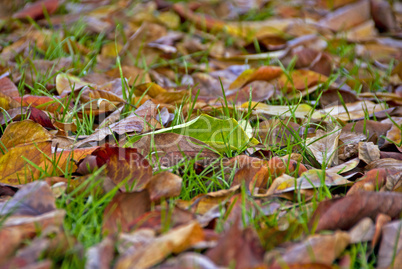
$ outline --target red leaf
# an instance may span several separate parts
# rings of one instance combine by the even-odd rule
[[[40,124],[44,127],[50,129],[56,130],[56,129],[53,125],[48,115],[44,112],[34,107],[31,107],[29,110],[30,116],[29,114],[29,119],[30,119]]]
[[[57,0],[42,0],[31,4],[30,4],[26,6],[21,10],[17,12],[13,15],[13,18],[20,19],[24,19],[28,17],[32,18],[33,19],[39,19],[44,17],[44,8],[49,15],[55,12],[57,9],[59,5],[59,1]]]

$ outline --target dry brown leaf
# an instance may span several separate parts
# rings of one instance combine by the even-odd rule
[[[23,186],[13,197],[2,206],[0,205],[0,215],[5,215],[10,214],[14,216],[20,215],[24,215],[37,216],[42,214],[47,213],[56,209],[55,203],[55,199],[53,193],[51,189],[47,183],[43,181],[35,181]]]
[[[335,127],[335,129],[331,131],[326,132],[322,130],[318,130],[315,137],[310,138],[306,139],[307,143],[307,147],[311,150],[315,158],[320,164],[325,164],[327,168],[331,166],[336,159],[336,155],[338,147],[339,139],[341,132],[340,128]]]
[[[182,186],[182,178],[172,173],[165,171],[157,174],[152,177],[146,187],[149,192],[151,201],[155,202],[163,200],[163,199],[172,198],[180,195],[181,190]]]
[[[157,152],[159,158],[164,166],[172,166],[182,161],[184,157],[193,158],[197,157],[201,162],[206,165],[214,160],[219,156],[216,152],[212,151],[208,145],[194,138],[174,133],[162,133],[160,134],[156,134],[152,137],[148,135],[143,137],[131,145],[132,147],[136,148],[145,156],[153,152]]]
[[[380,159],[380,151],[377,144],[375,146],[373,142],[360,142],[358,145],[358,149],[359,159],[363,161],[367,164],[371,164],[370,163],[379,159]]]
[[[85,267],[89,269],[109,269],[111,265],[112,259],[113,261],[114,251],[115,241],[112,237],[108,236],[110,237],[105,237],[101,242],[89,248],[87,252],[87,258]]]
[[[227,232],[228,233],[223,234],[215,247],[207,251],[206,256],[212,260],[215,264],[226,267],[235,262],[237,268],[255,268],[262,265],[264,251],[260,243],[257,235],[253,229],[249,228],[242,230],[239,227],[239,220],[237,220]]]
[[[138,249],[133,253],[129,253],[120,257],[117,261],[115,268],[120,269],[136,268],[140,269],[144,268],[148,268],[157,264],[169,255],[173,253],[178,254],[204,240],[204,232],[196,220],[185,225],[180,226],[163,235],[159,236],[143,247]]]
[[[381,237],[382,231],[383,226],[390,222],[391,221],[391,217],[387,215],[383,214],[379,214],[376,219],[375,227],[375,231],[373,236],[372,237],[372,241],[371,246],[374,248],[377,244]]]
[[[393,158],[383,158],[372,162],[364,168],[367,170],[375,169],[376,168],[383,168],[393,170],[402,171],[402,160],[398,160]]]
[[[24,8],[13,15],[13,18],[20,19],[25,19],[28,17],[35,19],[43,18],[44,16],[44,10],[46,10],[47,14],[51,14],[55,12],[57,9],[59,5],[59,0],[41,0],[34,3],[26,5]]]
[[[346,30],[352,27],[362,23],[370,19],[371,18],[370,9],[370,1],[366,0],[362,0],[362,1],[342,7],[324,17],[323,19],[318,22],[320,26],[326,27],[334,31]]]
[[[124,192],[139,191],[144,189],[152,177],[152,168],[147,160],[140,154],[139,154],[135,148],[125,148],[110,146],[107,144],[96,149],[78,164],[78,171],[82,174],[90,174],[95,168],[99,168],[106,164],[105,172],[110,181],[113,186],[120,185],[120,190]],[[90,169],[88,172],[88,165]]]
[[[375,230],[375,228],[374,221],[367,217],[361,220],[353,227],[349,230],[350,242],[351,244],[365,242],[372,240]]]
[[[119,193],[115,195],[115,196],[105,209],[103,216],[103,223],[102,230],[104,234],[112,234],[120,232],[129,232],[130,223],[138,217],[147,212],[151,209],[151,203],[148,191],[144,190],[139,192],[125,193]]]
[[[314,262],[326,265],[332,265],[333,261],[340,256],[340,255],[349,244],[350,242],[350,237],[347,232],[338,231],[333,234],[327,235],[313,235],[309,237],[305,241],[296,244],[288,249],[285,253],[276,259],[276,263],[272,266],[284,266],[292,264],[299,264],[314,263]]]
[[[19,97],[20,95],[18,89],[15,85],[9,78],[5,77],[4,77],[0,79],[0,92],[6,95],[12,97],[10,98]]]
[[[400,254],[402,247],[402,223],[399,219],[395,221],[391,222],[382,227],[382,238],[379,251],[377,260],[377,264],[378,268],[397,268],[399,265],[395,259],[396,256],[400,256]]]
[[[368,217],[375,219],[377,215],[381,213],[389,215],[393,219],[399,217],[402,210],[402,194],[398,193],[382,192],[360,192],[344,197],[321,202],[310,221],[310,226],[316,225],[316,231],[341,229],[346,230],[350,228],[363,218]]]
[[[353,185],[347,193],[347,195],[350,195],[355,193],[359,191],[377,191],[383,187],[386,183],[388,174],[391,174],[386,169],[382,168],[377,168],[379,169],[373,169],[368,172],[365,176],[360,179],[355,183]]]

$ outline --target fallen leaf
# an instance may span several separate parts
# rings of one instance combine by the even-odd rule
[[[236,120],[232,118],[226,119],[218,119],[205,114],[204,114],[186,123],[174,126],[175,127],[162,129],[154,132],[152,134],[171,132],[195,138],[211,146],[220,152],[224,152],[227,150],[239,150],[248,145],[256,145],[257,140],[248,136]]]
[[[369,171],[366,175],[353,184],[353,185],[347,193],[347,195],[350,195],[355,193],[359,191],[377,191],[383,187],[386,183],[387,181],[387,177],[389,173],[386,169],[382,168],[377,168],[379,169],[373,169]]]
[[[348,5],[338,9],[334,12],[330,13],[318,22],[320,26],[327,27],[334,31],[346,30],[363,22],[371,18],[370,9],[370,1],[363,0],[353,4]]]
[[[371,164],[370,163],[379,159],[380,159],[380,151],[378,147],[378,145],[374,145],[374,143],[370,142],[367,143],[361,142],[358,145],[358,151],[359,149],[358,155],[359,153],[359,159],[363,161],[367,164]]]
[[[302,70],[295,70],[289,74],[282,74],[278,79],[278,84],[280,88],[283,92],[288,93],[293,92],[291,91],[297,90],[301,91],[306,89],[319,83],[325,82],[328,78],[321,74],[313,71],[307,70],[300,69]]]
[[[334,129],[326,132],[320,129],[316,132],[316,136],[311,138],[306,139],[307,146],[311,151],[316,159],[319,163],[328,167],[332,166],[332,164],[336,159],[336,155],[338,147],[339,139],[341,132],[341,128],[334,127]]]
[[[178,254],[193,246],[204,239],[204,232],[196,220],[185,225],[180,226],[172,230],[167,233],[156,238],[144,247],[138,249],[132,253],[125,255],[118,259],[115,268],[118,269],[132,268],[134,267],[139,269],[148,268],[157,264],[169,255],[172,254]]]
[[[341,229],[345,230],[349,229],[364,217],[369,217],[373,220],[380,213],[388,215],[393,219],[399,217],[402,209],[401,207],[402,203],[402,194],[398,193],[380,192],[360,192],[340,198],[328,201],[327,203],[320,203],[310,222],[310,227],[317,221],[316,231]],[[324,207],[327,210],[323,211]]]
[[[45,141],[43,142],[37,142],[29,144],[20,145],[12,148],[6,153],[0,157],[0,182],[5,183],[12,185],[27,183],[39,178],[41,171],[32,165],[38,165],[44,162],[51,153],[51,141]],[[24,159],[25,158],[30,161],[28,162]]]
[[[385,225],[382,229],[382,240],[381,240],[377,263],[378,268],[397,268],[398,264],[394,257],[400,256],[402,246],[402,235],[401,231],[402,223],[400,220],[396,220]]]
[[[372,1],[370,2],[371,6],[371,13],[375,22],[377,28],[382,32],[391,32],[396,30],[397,28],[397,23],[390,4],[386,1],[381,1],[375,0],[377,1]]]
[[[12,97],[5,94],[1,92],[0,93],[0,108],[4,109],[5,110],[13,109],[21,107],[21,104],[17,101],[12,98]]]
[[[15,98],[15,99],[20,105],[18,106],[31,106],[41,110],[44,110],[53,113],[57,112],[61,113],[65,110],[63,109],[67,109],[71,108],[67,105],[66,106],[65,100],[61,99],[59,99],[56,97],[43,96],[24,95],[24,96],[19,98]]]
[[[383,214],[379,214],[376,219],[375,227],[375,231],[373,236],[372,237],[372,242],[371,246],[374,248],[377,244],[378,243],[380,238],[381,238],[382,230],[383,226],[390,222],[391,222],[391,217],[387,215]]]
[[[375,161],[373,161],[364,168],[368,170],[369,170],[377,168],[383,168],[393,170],[401,171],[402,169],[402,160],[399,160],[391,158],[383,158]]]
[[[101,242],[89,248],[87,252],[86,268],[91,269],[106,269],[110,268],[113,259],[115,240],[112,239],[114,238],[109,237],[105,237]]]
[[[54,137],[48,131],[39,124],[31,120],[23,120],[25,121],[16,122],[9,124],[5,130],[0,140],[2,145],[8,150],[16,146],[34,143],[50,141]]]
[[[0,92],[12,98],[21,96],[20,95],[18,89],[15,85],[9,78],[5,77],[1,78],[0,79]]]
[[[2,206],[0,205],[0,215],[12,214],[13,216],[22,215],[37,216],[46,213],[50,212],[56,209],[55,203],[55,199],[53,193],[51,189],[47,183],[43,181],[35,181],[23,186],[13,197]]]
[[[130,230],[151,229],[158,233],[163,233],[167,228],[171,229],[180,226],[184,225],[192,221],[197,219],[195,215],[188,210],[183,209],[176,206],[172,208],[166,207],[163,202],[158,208],[152,211],[146,213],[131,222],[129,226]]]
[[[44,15],[44,10],[49,14],[50,14],[54,13],[57,9],[59,5],[59,1],[57,0],[42,0],[31,4],[29,4],[19,11],[13,15],[13,18],[20,19],[25,19],[28,17],[34,19],[38,19],[43,17]]]
[[[199,253],[193,252],[186,252],[176,256],[178,257],[171,258],[161,265],[162,268],[166,269],[183,268],[187,268],[218,269],[218,267],[207,257],[206,256]]]
[[[361,220],[353,227],[349,230],[350,242],[351,244],[366,242],[372,240],[374,235],[375,227],[373,220],[367,217]]]
[[[216,151],[211,150],[209,146],[203,142],[191,137],[173,133],[163,133],[144,136],[137,141],[133,143],[128,142],[127,145],[138,149],[145,156],[151,153],[154,157],[156,153],[163,164],[170,166],[175,165],[180,162],[185,158],[196,159],[206,164],[207,165],[217,159],[220,155],[215,152]]]
[[[103,216],[104,219],[102,227],[102,232],[105,234],[111,234],[121,232],[129,232],[130,223],[138,217],[147,212],[151,210],[151,202],[148,191],[144,190],[139,192],[123,193],[119,193],[115,195],[115,196],[105,209]]]
[[[170,172],[164,171],[153,176],[150,180],[146,187],[149,192],[151,201],[155,202],[163,200],[163,199],[172,198],[180,195],[181,190],[182,186],[182,178]]]
[[[254,268],[262,265],[264,251],[254,230],[247,228],[243,231],[239,229],[239,221],[236,221],[229,230],[229,231],[222,236],[215,247],[207,251],[206,256],[212,260],[216,264],[220,266],[228,266],[233,263],[235,263],[237,268]]]
[[[357,120],[365,117],[366,114],[371,115],[377,112],[385,110],[379,104],[375,104],[369,101],[359,101],[352,103],[346,104],[345,107],[342,105],[337,105],[326,108],[318,111],[323,115],[328,115],[340,120],[346,122],[350,120]]]
[[[259,80],[265,81],[269,81],[276,78],[282,74],[283,72],[281,68],[274,66],[263,66],[257,69],[250,69],[246,70],[237,77],[237,79],[229,86],[229,90],[232,89],[240,88],[245,85],[251,82]]]
[[[133,148],[123,148],[110,146],[106,143],[105,146],[96,149],[80,163],[78,168],[79,170],[81,166],[84,172],[88,164],[92,168],[94,165],[99,168],[106,164],[106,168],[105,170],[106,174],[114,186],[123,183],[120,188],[121,191],[126,192],[144,190],[152,175],[152,168],[147,160]],[[94,156],[96,158],[92,160]],[[94,164],[90,164],[93,162],[94,160]]]
[[[287,176],[275,179],[275,180],[268,190],[267,194],[278,194],[298,190],[315,189],[313,188],[321,187],[324,185],[328,186],[332,186],[347,185],[352,183],[344,177],[328,170],[324,172],[321,170],[315,169],[311,169],[304,172],[296,179],[292,177]]]
[[[321,264],[328,265],[332,265],[333,261],[340,256],[340,255],[345,249],[349,245],[350,239],[348,233],[342,231],[338,231],[333,234],[327,235],[313,235],[309,237],[304,241],[296,244],[288,249],[284,254],[277,258],[277,259],[273,266],[284,266],[294,264],[306,264],[315,262]]]
[[[248,111],[249,106],[253,108],[252,115],[266,115],[275,116],[292,117],[293,115],[297,118],[307,118],[308,115],[313,114],[310,116],[314,119],[320,119],[322,116],[318,113],[313,111],[312,107],[307,104],[302,104],[295,106],[287,106],[269,105],[262,103],[256,103],[254,102],[248,103],[249,102],[242,104],[239,110]]]

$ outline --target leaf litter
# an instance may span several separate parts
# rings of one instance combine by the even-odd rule
[[[402,4],[396,1],[364,0],[262,1],[150,1],[120,0],[116,1],[4,0],[0,17],[0,268],[352,268],[398,268],[402,265],[401,224],[402,202],[402,108]]]

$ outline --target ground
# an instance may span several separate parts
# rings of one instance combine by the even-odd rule
[[[233,1],[36,0],[2,1],[0,15],[0,229],[0,268],[324,268],[399,268],[402,263],[401,217],[402,207],[402,3],[387,0]]]

